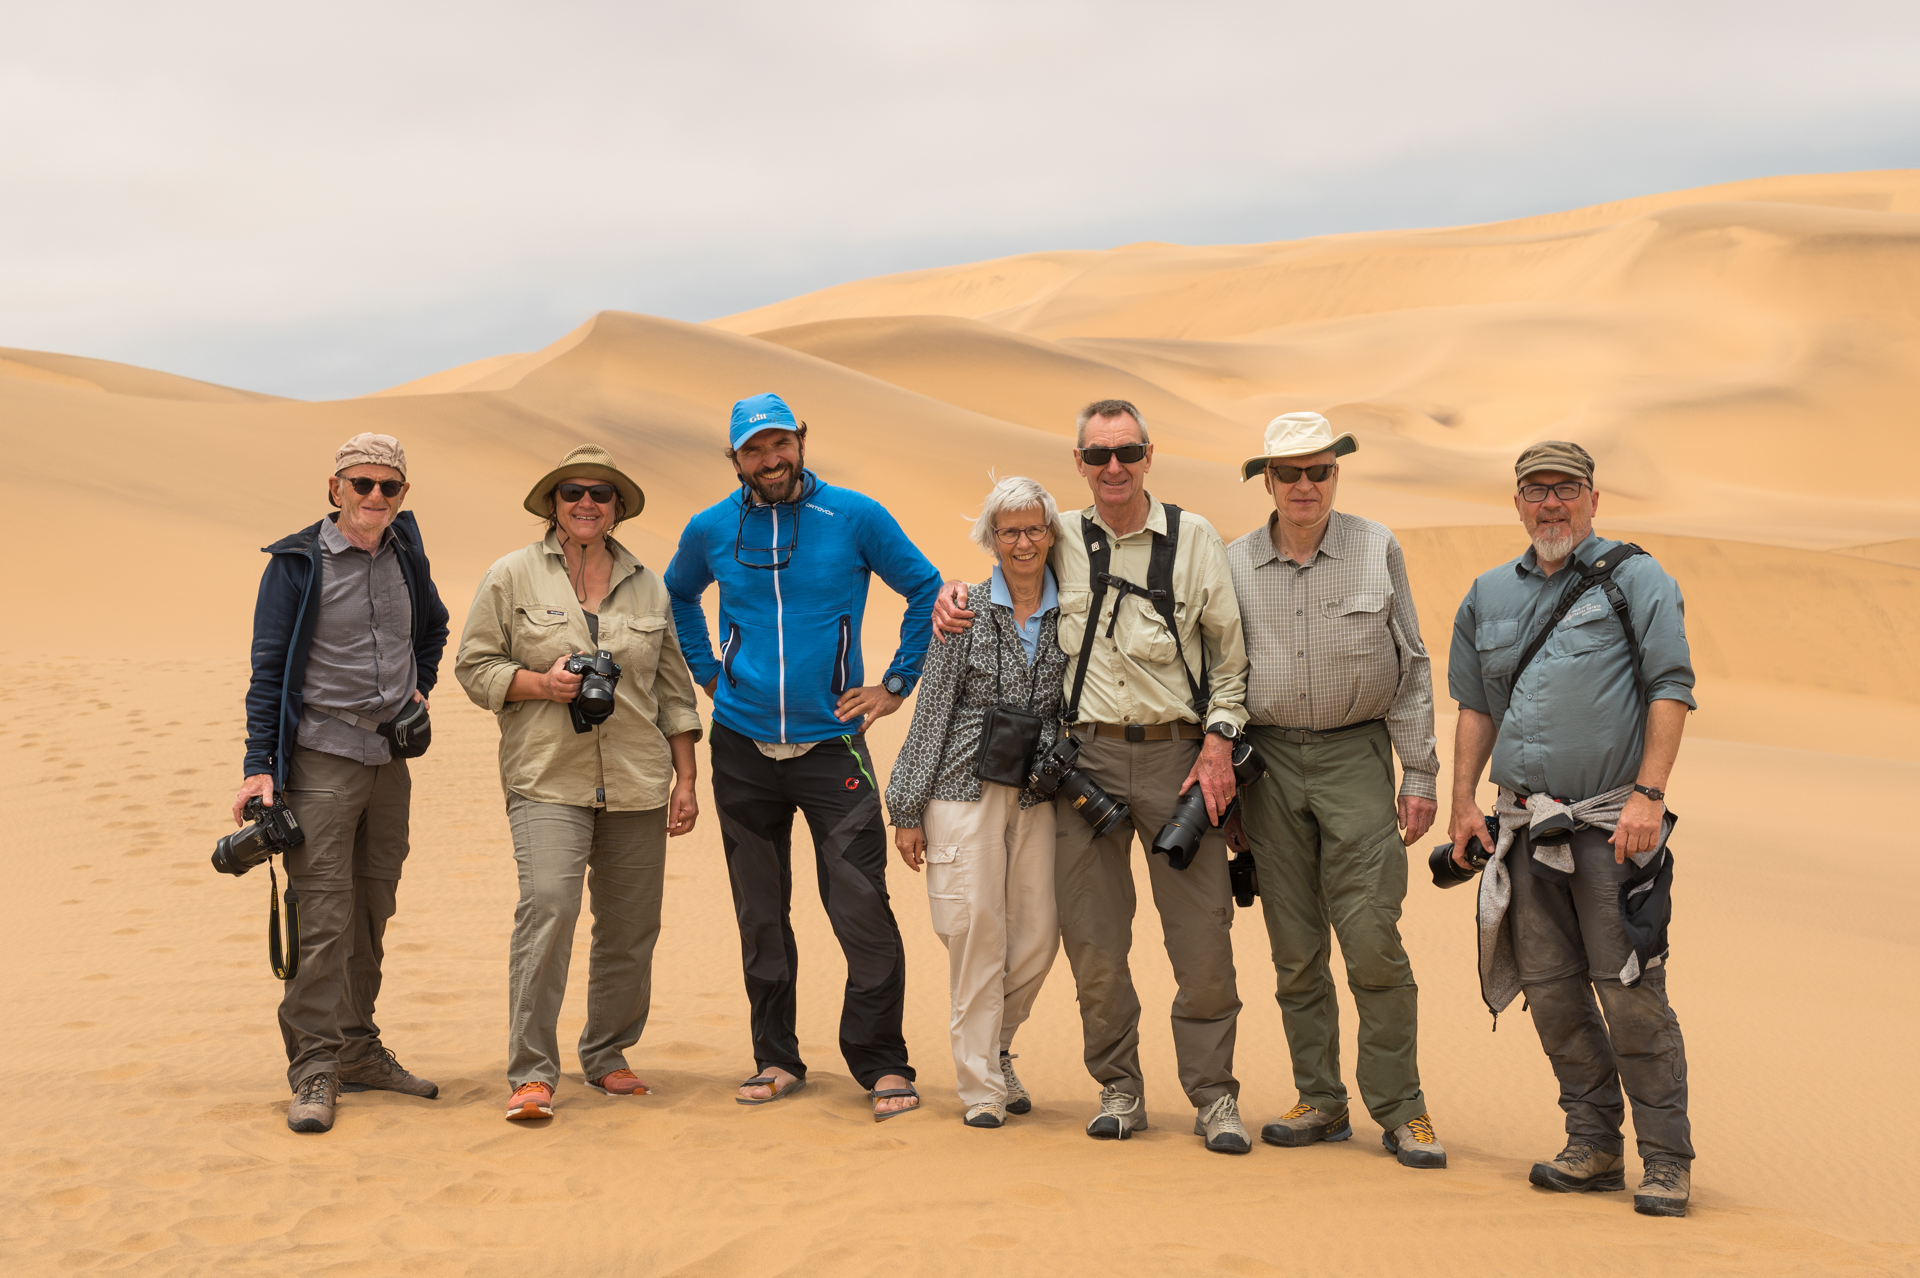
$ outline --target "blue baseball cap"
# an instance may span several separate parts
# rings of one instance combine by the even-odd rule
[[[735,450],[755,434],[768,430],[796,430],[796,420],[789,406],[775,393],[763,393],[736,402],[732,410],[729,432],[729,446]]]

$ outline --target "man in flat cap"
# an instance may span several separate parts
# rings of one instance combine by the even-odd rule
[[[1645,551],[1592,532],[1599,501],[1592,457],[1576,443],[1549,440],[1526,449],[1517,460],[1515,505],[1533,548],[1476,579],[1456,614],[1449,666],[1450,693],[1459,702],[1450,825],[1456,864],[1471,871],[1470,840],[1491,848],[1478,895],[1482,995],[1496,1018],[1522,992],[1559,1084],[1568,1144],[1558,1156],[1531,1168],[1532,1184],[1564,1192],[1624,1189],[1622,1085],[1631,1104],[1643,1175],[1633,1205],[1642,1215],[1683,1216],[1687,1210],[1692,1162],[1684,1044],[1665,990],[1672,867],[1664,793],[1694,697],[1681,591]],[[1476,804],[1476,788],[1488,763],[1499,793],[1491,822]]]
[[[382,1042],[372,1014],[381,983],[382,942],[409,845],[410,780],[405,756],[424,749],[420,711],[436,682],[450,616],[437,595],[414,515],[400,510],[409,488],[404,450],[391,436],[363,432],[340,446],[327,487],[335,513],[264,548],[269,557],[256,604],[243,783],[233,806],[236,825],[250,797],[269,805],[282,794],[306,837],[285,856],[290,892],[298,894],[298,969],[285,986],[279,1017],[289,1061],[289,1127],[296,1132],[330,1131],[338,1093],[382,1089],[433,1099],[438,1086],[406,1071]],[[409,732],[394,731],[404,710]]]
[[[1407,884],[1405,847],[1424,835],[1435,817],[1438,767],[1430,668],[1399,544],[1387,527],[1334,509],[1341,457],[1357,450],[1355,439],[1315,412],[1294,412],[1275,418],[1266,429],[1264,452],[1243,463],[1243,481],[1261,474],[1276,513],[1226,549],[1250,659],[1246,702],[1249,740],[1268,767],[1267,777],[1243,791],[1241,815],[1227,829],[1230,842],[1254,856],[1299,1103],[1260,1132],[1265,1142],[1290,1148],[1351,1137],[1348,1096],[1339,1065],[1338,1005],[1330,964],[1331,939],[1337,933],[1360,1023],[1356,1072],[1360,1092],[1390,1151],[1409,1168],[1446,1167],[1421,1088],[1416,1055],[1417,989],[1397,925]],[[1401,778],[1396,798],[1391,753],[1400,756]]]

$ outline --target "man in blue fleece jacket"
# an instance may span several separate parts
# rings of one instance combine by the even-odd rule
[[[797,808],[812,830],[820,895],[848,963],[839,1044],[855,1080],[872,1093],[877,1121],[919,1106],[902,1031],[904,951],[885,885],[887,848],[880,796],[863,728],[898,709],[916,681],[928,643],[939,574],[882,506],[860,493],[827,484],[804,466],[805,426],[776,394],[740,400],[732,410],[728,453],[741,484],[736,492],[693,518],[665,575],[682,649],[694,677],[715,700],[711,748],[714,790],[741,936],[757,1075],[739,1088],[739,1103],[763,1104],[799,1090],[807,1079],[794,1028],[797,950],[790,920],[792,819]],[[875,574],[908,600],[898,648],[879,684],[865,687],[860,635],[870,577]],[[699,600],[715,581],[720,586],[718,655]]]

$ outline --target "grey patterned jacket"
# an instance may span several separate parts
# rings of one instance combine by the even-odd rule
[[[972,770],[987,712],[1002,701],[1033,711],[1043,719],[1040,750],[1048,749],[1056,736],[1066,658],[1058,643],[1058,608],[1044,614],[1034,665],[1029,666],[1008,606],[975,604],[978,614],[967,636],[956,636],[931,644],[918,688],[911,727],[890,775],[885,797],[892,825],[905,829],[920,828],[927,803],[933,800],[979,801],[983,786]],[[977,601],[990,599],[990,581],[968,585],[968,599]],[[1031,791],[1022,791],[1020,805],[1027,809],[1041,801]],[[996,633],[999,665],[998,693],[995,667]]]

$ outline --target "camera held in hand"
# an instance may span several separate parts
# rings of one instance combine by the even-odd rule
[[[1095,838],[1104,837],[1130,818],[1129,805],[1111,797],[1075,765],[1082,744],[1070,735],[1063,733],[1053,746],[1036,760],[1028,780],[1029,787],[1045,800],[1063,795],[1093,829]]]
[[[1488,817],[1484,819],[1488,831],[1485,844],[1479,837],[1470,838],[1465,857],[1472,869],[1463,869],[1454,859],[1455,844],[1451,842],[1436,846],[1429,857],[1429,867],[1435,887],[1450,888],[1469,882],[1479,874],[1491,857],[1490,847],[1497,846],[1499,823],[1495,818]]]
[[[246,801],[242,812],[251,823],[219,839],[211,859],[215,871],[239,877],[276,854],[284,853],[304,842],[304,832],[282,794],[276,793],[271,807],[264,805],[258,796],[251,796]]]
[[[575,732],[581,734],[589,732],[609,718],[615,710],[615,688],[621,675],[621,668],[606,650],[600,650],[593,656],[575,654],[569,657],[565,667],[566,672],[581,677],[582,683],[575,697],[569,704],[569,711]]]
[[[1166,853],[1171,868],[1183,871],[1191,864],[1203,838],[1216,827],[1209,821],[1204,792],[1197,780],[1178,801],[1170,819],[1155,838],[1151,851]],[[1252,785],[1266,775],[1266,765],[1250,743],[1244,740],[1235,744],[1230,758],[1237,790]],[[1222,823],[1237,809],[1238,794],[1221,814]]]

